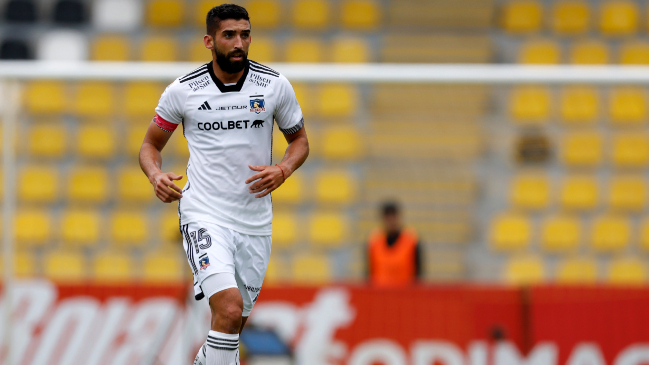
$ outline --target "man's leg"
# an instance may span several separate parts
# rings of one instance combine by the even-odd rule
[[[243,317],[242,318],[241,326],[240,328],[239,333],[240,335],[245,325],[248,318],[247,316]]]
[[[212,316],[211,327],[206,344],[206,365],[239,365],[238,354],[239,334],[242,324],[242,320],[243,302],[238,288],[229,288],[216,293],[209,298],[209,303]]]

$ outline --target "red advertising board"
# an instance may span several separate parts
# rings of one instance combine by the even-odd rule
[[[421,286],[399,289],[378,289],[361,286],[342,285],[325,287],[264,287],[249,321],[251,325],[271,327],[292,347],[298,365],[637,365],[649,365],[649,289],[597,287],[571,288],[550,286],[527,289],[508,287],[464,285],[450,286]],[[205,339],[209,325],[209,309],[205,301],[194,302],[188,287],[127,285],[120,286],[72,285],[63,286],[37,280],[19,282],[14,291],[12,314],[13,325],[11,354],[15,363],[38,365],[82,364],[87,365],[190,364],[192,355]],[[497,340],[492,338],[496,328],[501,335]],[[8,355],[0,352],[0,361]]]

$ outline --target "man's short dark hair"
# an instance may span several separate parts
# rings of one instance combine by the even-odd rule
[[[383,203],[381,208],[382,214],[383,216],[396,215],[399,213],[399,207],[397,203],[395,202],[387,202]]]
[[[223,4],[212,8],[207,14],[206,18],[206,22],[207,34],[214,35],[218,29],[221,21],[223,20],[230,19],[240,20],[243,19],[250,21],[248,12],[244,7],[234,4]]]

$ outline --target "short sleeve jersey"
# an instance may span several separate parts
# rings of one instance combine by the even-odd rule
[[[187,169],[187,179],[178,208],[181,225],[199,221],[211,222],[250,235],[270,235],[272,231],[272,203],[270,194],[262,198],[256,198],[249,191],[245,180],[258,172],[250,170],[248,165],[270,165],[272,157],[272,141],[274,121],[284,134],[297,133],[304,125],[303,115],[291,84],[284,76],[266,66],[249,60],[243,75],[236,84],[224,84],[215,76],[211,62],[176,80],[165,89],[156,108],[155,122],[161,129],[171,132],[182,122],[184,135],[187,140],[190,154]]]

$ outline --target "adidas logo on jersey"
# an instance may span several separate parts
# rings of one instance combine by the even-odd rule
[[[208,102],[206,101],[197,109],[200,110],[212,110]]]

